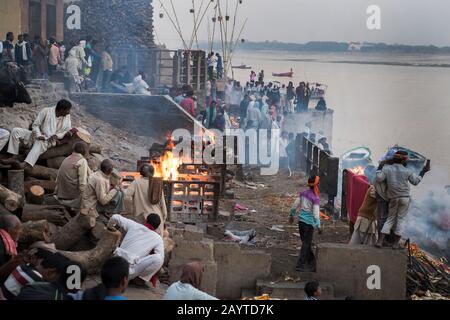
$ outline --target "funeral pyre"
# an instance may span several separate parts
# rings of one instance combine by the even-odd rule
[[[194,159],[193,153],[190,158],[182,155],[183,154],[176,155],[174,151],[176,144],[170,135],[164,145],[154,144],[150,150],[149,157],[143,157],[137,164],[138,170],[144,163],[151,163],[155,170],[155,177],[163,180],[169,219],[172,222],[195,223],[202,223],[210,221],[215,221],[217,218],[220,194],[223,189],[226,165],[219,165],[193,164],[190,159]],[[123,173],[124,179],[130,178],[130,180],[139,178],[139,174],[133,173]]]
[[[432,257],[421,249],[415,244],[408,244],[408,250],[409,256],[407,278],[407,294],[414,300],[423,300],[450,299],[450,269],[447,264],[448,263],[444,258],[438,259]]]

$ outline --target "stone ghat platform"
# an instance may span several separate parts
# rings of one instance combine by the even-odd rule
[[[316,251],[317,263],[317,272],[292,274],[290,278],[299,278],[295,281],[275,280],[271,277],[272,261],[271,255],[261,250],[248,249],[235,243],[216,241],[203,233],[202,229],[192,226],[187,226],[183,228],[172,228],[171,233],[176,243],[169,266],[172,281],[178,281],[182,266],[191,261],[201,261],[205,267],[203,290],[222,299],[238,299],[268,293],[273,299],[304,300],[304,286],[308,281],[315,280],[320,282],[323,294],[321,300],[343,300],[347,295],[359,300],[405,300],[406,294],[407,254],[403,251],[395,251],[391,249],[378,249],[366,246],[352,246],[345,244],[333,244],[329,243],[319,244]],[[291,270],[293,266],[286,266],[287,271]]]

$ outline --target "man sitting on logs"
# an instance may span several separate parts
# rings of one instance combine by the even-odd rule
[[[85,158],[89,151],[88,145],[82,141],[74,143],[73,148],[73,153],[63,161],[58,172],[57,181],[56,192],[55,196],[59,203],[77,212],[81,207],[81,201],[87,185],[89,175],[92,173]]]
[[[154,178],[154,167],[148,163],[141,166],[140,173],[142,178],[134,181],[125,191],[126,197],[133,199],[133,208],[134,214],[139,222],[144,222],[149,214],[150,213],[154,213],[158,214],[162,222],[162,227],[167,217],[167,210],[162,185],[162,179]],[[160,231],[163,228],[159,228]]]
[[[57,146],[66,135],[70,134],[71,126],[70,110],[72,106],[69,101],[62,99],[57,103],[56,107],[45,108],[39,113],[32,126],[32,131],[21,128],[14,128],[11,133],[9,141],[8,152],[13,155],[13,159],[3,160],[2,163],[7,165],[9,164],[14,165],[21,169],[27,168],[25,166],[34,167],[40,156],[50,148]],[[19,149],[22,142],[27,146],[32,146],[24,162],[18,162]]]
[[[123,193],[119,188],[119,186],[112,185],[111,178],[114,170],[114,166],[111,160],[105,159],[100,166],[100,170],[96,172],[89,177],[86,189],[82,201],[81,214],[93,216],[97,218],[99,213],[114,214],[123,212]]]
[[[159,234],[155,231],[160,227],[161,220],[158,214],[149,214],[144,225],[116,214],[112,216],[108,224],[108,228],[110,229],[117,225],[126,232],[123,240],[120,246],[115,250],[114,255],[122,257],[130,263],[130,272],[129,277],[130,281],[130,285],[141,288],[148,288],[148,282],[151,281],[155,287],[156,281],[155,275],[162,268],[164,261],[164,247],[163,240]]]

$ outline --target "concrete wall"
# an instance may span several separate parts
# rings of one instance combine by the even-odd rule
[[[321,281],[334,283],[335,295],[339,297],[347,296],[351,295],[358,299],[377,300],[405,300],[406,290],[407,255],[403,252],[388,249],[379,249],[367,246],[350,246],[346,244],[319,244],[317,251],[317,278]],[[381,289],[368,290],[367,286],[367,279],[371,276],[367,272],[367,268],[373,265],[379,266],[381,271]]]
[[[88,112],[118,128],[126,130],[136,135],[152,137],[157,140],[165,140],[167,134],[172,132],[176,129],[184,128],[193,133],[194,124],[195,120],[178,105],[169,98],[165,96],[156,96],[117,94],[85,93],[73,93],[69,97],[74,101],[85,106]]]
[[[189,226],[182,228],[170,228],[170,233],[176,243],[169,264],[170,282],[175,282],[179,280],[183,265],[192,261],[200,261],[204,267],[204,272],[201,289],[210,294],[222,299],[240,299],[243,288],[255,288],[257,280],[261,278],[266,278],[270,275],[271,265],[271,256],[261,251],[242,250],[238,244],[227,242],[214,242],[212,239],[204,238],[204,233],[200,228]]]
[[[257,279],[265,278],[269,277],[271,268],[271,255],[267,254],[262,251],[248,250],[241,250],[239,244],[227,242],[215,242],[214,255],[218,267],[217,274],[217,284],[216,293],[218,298],[225,299],[240,299],[243,288],[256,288]]]
[[[317,134],[321,131],[323,131],[322,135],[326,137],[331,147],[332,145],[333,121],[334,110],[329,109],[325,112],[321,111],[317,111],[313,109],[309,109],[307,112],[299,114],[290,114],[286,120],[285,127],[287,132],[302,133],[304,130],[306,123],[311,122],[311,131]]]

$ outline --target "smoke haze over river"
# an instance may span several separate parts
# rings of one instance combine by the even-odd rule
[[[373,160],[377,162],[389,147],[397,143],[414,150],[431,159],[433,170],[415,191],[426,191],[432,184],[443,186],[450,183],[450,86],[450,67],[450,56],[422,55],[407,55],[352,53],[332,53],[328,54],[268,52],[245,52],[241,51],[236,53],[233,61],[234,65],[245,64],[251,66],[258,74],[261,69],[265,70],[266,80],[277,80],[287,84],[290,78],[273,78],[272,72],[286,72],[293,68],[295,74],[292,80],[296,86],[301,81],[325,83],[328,87],[326,98],[328,107],[335,109],[332,147],[336,156],[353,147],[366,146],[372,150]],[[235,70],[235,77],[245,83],[251,70]]]

